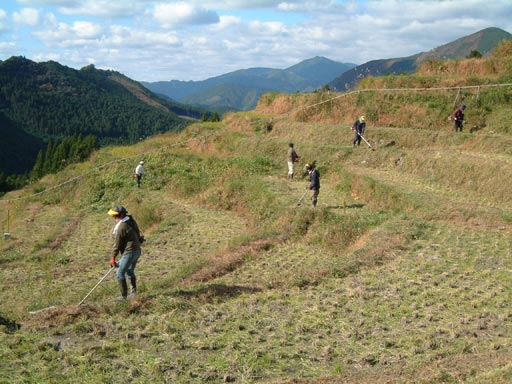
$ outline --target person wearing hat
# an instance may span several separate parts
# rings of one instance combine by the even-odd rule
[[[320,175],[319,171],[315,168],[314,164],[307,163],[304,168],[308,173],[310,177],[310,182],[306,187],[306,189],[310,190],[312,192],[311,197],[312,204],[314,208],[316,207],[317,203],[317,199],[319,194],[320,184]]]
[[[136,168],[135,169],[135,175],[137,182],[138,188],[140,188],[142,175],[144,174],[144,169],[143,164],[144,166],[144,161],[140,161]]]
[[[294,166],[295,162],[299,162],[301,160],[300,159],[294,148],[294,144],[293,143],[289,143],[289,147],[287,155],[288,171],[288,179],[292,181],[294,174]]]
[[[354,122],[354,123],[351,129],[355,132],[354,141],[353,139],[353,144],[354,148],[357,144],[359,146],[361,142],[361,135],[364,133],[366,125],[365,121],[365,117],[364,115],[360,117]]]
[[[464,116],[464,112],[466,107],[467,106],[463,103],[460,107],[455,110],[453,114],[454,124],[454,128],[455,132],[459,132],[458,131],[462,132],[463,128]]]
[[[112,216],[116,222],[113,232],[114,243],[111,255],[110,265],[118,268],[116,275],[119,283],[122,298],[127,299],[128,291],[126,275],[130,278],[131,286],[131,294],[135,295],[137,288],[135,269],[141,253],[141,244],[145,238],[141,236],[139,228],[133,216],[129,215],[124,206],[117,206],[108,210],[108,215]],[[116,262],[117,255],[122,255],[120,261]]]

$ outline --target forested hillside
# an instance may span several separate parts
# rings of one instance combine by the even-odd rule
[[[96,137],[101,145],[112,143],[122,144],[135,142],[145,137],[158,133],[181,130],[190,123],[190,119],[184,119],[183,116],[199,119],[205,111],[159,98],[137,83],[116,72],[98,70],[91,65],[78,70],[63,66],[56,62],[37,63],[21,57],[13,57],[0,63],[0,116],[3,139],[0,143],[1,160],[0,173],[7,175],[24,174],[32,169],[39,151],[45,149],[49,140],[59,142],[65,138],[92,135]]]

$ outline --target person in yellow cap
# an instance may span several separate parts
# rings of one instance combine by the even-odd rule
[[[364,133],[366,125],[366,120],[364,115],[358,118],[354,123],[352,127],[352,129],[355,133],[353,144],[354,148],[357,144],[359,146],[361,142],[361,135]]]
[[[113,230],[113,236],[114,240],[110,263],[111,267],[119,267],[116,274],[119,284],[122,298],[126,299],[128,295],[128,291],[126,275],[130,278],[131,286],[131,295],[134,296],[137,289],[137,285],[135,272],[135,268],[141,255],[141,244],[144,240],[144,236],[141,235],[138,225],[133,216],[129,215],[125,207],[121,205],[113,208],[108,211],[108,215],[112,216],[115,220],[116,224]],[[122,256],[118,263],[116,258],[120,253]]]

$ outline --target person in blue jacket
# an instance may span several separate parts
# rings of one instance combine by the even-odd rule
[[[316,207],[317,203],[317,199],[319,194],[320,186],[320,174],[313,164],[307,163],[304,168],[308,173],[310,178],[310,183],[305,188],[311,191],[311,199],[313,207]]]

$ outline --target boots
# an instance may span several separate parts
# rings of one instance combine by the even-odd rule
[[[136,295],[137,286],[136,285],[136,278],[135,276],[130,278],[131,284],[131,291],[130,296],[133,297]]]
[[[121,299],[126,299],[127,297],[128,289],[126,279],[120,279],[118,280],[121,292]]]

